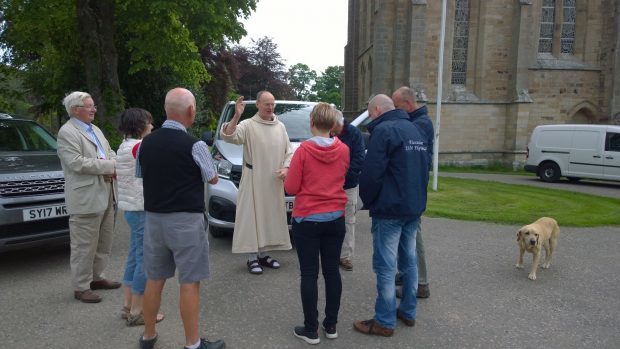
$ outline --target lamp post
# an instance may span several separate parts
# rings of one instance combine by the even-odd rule
[[[437,97],[436,114],[434,142],[433,157],[433,190],[437,192],[438,172],[438,163],[439,143],[440,125],[441,107],[442,99],[443,65],[445,34],[446,17],[447,7],[447,0],[442,0],[442,13],[441,22],[440,39],[439,52],[437,86]]]

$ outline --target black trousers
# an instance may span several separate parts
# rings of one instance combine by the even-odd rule
[[[344,216],[335,220],[326,222],[309,222],[305,221],[298,223],[293,219],[292,229],[300,267],[301,279],[301,297],[304,316],[304,324],[307,330],[312,331],[318,330],[318,312],[317,308],[318,294],[317,282],[319,270],[319,257],[325,284],[326,300],[324,326],[329,327],[337,324],[342,290],[342,285],[339,267],[340,254],[346,230]]]

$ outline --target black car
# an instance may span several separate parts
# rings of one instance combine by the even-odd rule
[[[0,114],[0,252],[35,246],[67,243],[69,239],[68,215],[65,204],[64,193],[64,177],[56,150],[58,146],[53,135],[39,124],[31,120],[13,118],[5,114]]]

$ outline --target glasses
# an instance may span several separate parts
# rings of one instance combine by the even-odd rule
[[[91,106],[77,106],[75,107],[87,109],[90,110],[96,110],[97,108],[97,106],[95,105]]]

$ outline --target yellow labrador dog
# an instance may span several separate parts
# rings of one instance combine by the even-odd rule
[[[523,257],[526,250],[533,254],[533,262],[529,273],[528,278],[532,280],[536,280],[536,273],[541,255],[541,248],[545,249],[545,260],[542,266],[545,269],[550,267],[552,256],[556,248],[560,230],[558,225],[555,219],[547,217],[543,217],[528,225],[523,226],[517,233],[517,241],[519,245],[520,251],[518,262],[515,266],[518,268],[523,268]]]

